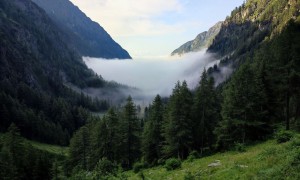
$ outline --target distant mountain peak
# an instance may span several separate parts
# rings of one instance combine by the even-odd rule
[[[171,54],[172,56],[176,55],[180,55],[191,52],[195,52],[200,51],[203,49],[208,48],[208,46],[210,46],[215,36],[219,33],[223,22],[221,21],[217,23],[207,31],[205,31],[197,35],[195,39],[184,44],[177,49],[172,52]]]
[[[109,34],[97,23],[93,21],[82,12],[78,7],[73,4],[68,0],[31,0],[35,3],[40,7],[45,10],[48,15],[65,33],[65,39],[71,47],[79,52],[83,56],[98,57],[110,59],[118,58],[119,59],[131,59],[129,53],[125,50],[117,43],[113,40]]]

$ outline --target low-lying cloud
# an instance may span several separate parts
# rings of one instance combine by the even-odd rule
[[[82,57],[87,66],[92,69],[106,80],[111,81],[116,81],[116,82],[140,89],[145,97],[147,97],[151,100],[156,94],[160,94],[162,96],[169,96],[177,81],[181,81],[186,80],[190,88],[195,88],[197,85],[204,68],[209,68],[220,61],[211,54],[205,53],[205,51],[194,53],[190,53],[180,57],[165,57],[149,59],[120,60],[110,60],[98,58]]]

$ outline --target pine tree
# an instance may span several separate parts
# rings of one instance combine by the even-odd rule
[[[192,122],[191,115],[192,95],[187,86],[187,83],[184,81],[181,85],[178,81],[170,98],[167,109],[166,119],[164,127],[164,137],[166,141],[164,148],[164,153],[165,151],[166,156],[171,156],[176,157],[183,159],[187,157],[192,148]]]
[[[193,121],[193,130],[195,146],[195,149],[203,151],[203,148],[207,147],[211,148],[215,140],[213,132],[219,118],[219,114],[218,110],[220,109],[216,93],[214,87],[214,82],[213,78],[209,78],[205,69],[204,69],[199,83],[199,87],[196,89],[192,111]]]
[[[92,148],[91,155],[91,167],[95,167],[99,160],[103,158],[106,158],[111,161],[117,161],[119,160],[118,153],[118,145],[119,141],[118,130],[118,121],[119,123],[118,117],[114,109],[109,109],[109,110],[105,116],[100,120],[97,123],[93,129],[93,132],[91,136],[91,150]]]
[[[140,127],[140,123],[137,117],[136,108],[133,102],[131,97],[130,96],[127,98],[127,102],[124,107],[120,123],[120,129],[119,127],[120,137],[120,145],[119,143],[121,162],[123,166],[123,167],[128,168],[132,167],[133,163],[140,158],[140,133],[141,129]]]
[[[73,166],[73,168],[77,166],[80,167],[85,170],[88,170],[88,165],[90,146],[90,137],[88,128],[84,126],[85,127],[80,128],[79,131],[76,132],[71,140],[70,145],[70,164],[72,168]]]
[[[143,136],[142,148],[144,157],[147,162],[152,163],[158,160],[162,155],[162,146],[163,140],[162,133],[163,113],[163,108],[164,108],[162,103],[161,98],[158,94],[154,100],[151,107],[149,114],[149,117],[147,121],[144,129]]]
[[[218,145],[222,148],[227,148],[235,142],[245,143],[246,141],[253,140],[258,140],[263,138],[267,134],[266,131],[268,131],[269,127],[267,123],[268,121],[266,103],[267,105],[267,98],[263,84],[261,78],[257,75],[260,73],[255,73],[252,67],[248,64],[244,64],[236,73],[233,77],[232,81],[228,85],[225,90],[223,95],[224,97],[224,101],[222,105],[222,120],[219,125],[216,131],[218,135]]]

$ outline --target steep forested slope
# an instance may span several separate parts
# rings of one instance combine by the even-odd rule
[[[299,15],[300,6],[300,2],[296,0],[249,0],[241,6],[232,11],[231,15],[227,17],[222,26],[219,34],[217,35],[212,44],[207,51],[217,53],[222,56],[228,55],[232,55],[232,53],[237,56],[240,56],[254,49],[262,42],[266,39],[274,37],[274,35],[279,34],[282,30],[287,24],[290,19],[296,19]]]
[[[98,111],[107,109],[108,104],[105,101],[93,100],[83,94],[78,94],[63,85],[67,82],[82,88],[87,87],[96,87],[98,88],[111,86],[108,83],[88,69],[77,52],[70,49],[63,40],[63,34],[46,14],[46,13],[30,0],[2,0],[0,3],[0,93],[0,118],[1,116],[0,127],[1,131],[5,131],[13,121],[21,130],[21,134],[27,137],[50,143],[67,144],[70,137],[77,128],[84,124],[88,116],[86,109]]]
[[[51,19],[57,24],[59,28],[63,30],[65,36],[63,39],[72,47],[79,51],[82,56],[98,57],[114,59],[113,58],[125,59],[129,59],[131,58],[127,51],[125,50],[111,38],[109,34],[98,24],[94,22],[89,18],[68,0],[31,0],[39,6],[44,9]]]
[[[191,52],[196,52],[204,49],[209,47],[213,41],[215,37],[219,32],[221,28],[221,26],[223,22],[219,22],[216,24],[207,31],[201,33],[197,35],[197,36],[195,39],[184,44],[172,52],[171,55],[180,55]]]

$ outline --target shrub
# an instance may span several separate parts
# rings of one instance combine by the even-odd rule
[[[245,152],[246,150],[245,144],[241,143],[235,143],[235,150],[239,152]]]
[[[279,143],[283,143],[289,141],[290,141],[293,136],[293,133],[289,131],[286,131],[282,130],[278,132],[277,132],[275,136],[276,137],[276,141]]]
[[[105,176],[113,174],[113,175],[117,173],[118,169],[118,165],[112,162],[106,158],[102,158],[104,159],[99,160],[95,169],[97,173],[98,173],[103,176]]]
[[[147,164],[146,164],[142,162],[137,162],[133,165],[133,169],[134,173],[136,173],[141,172],[139,171],[145,168],[147,168]]]
[[[172,159],[168,159],[165,164],[165,169],[166,167],[167,171],[173,170],[181,167],[181,162],[180,160],[175,158],[170,158]]]
[[[193,176],[191,172],[187,172],[184,176],[184,180],[195,180],[195,176],[194,175]]]
[[[187,158],[187,161],[191,162],[195,159],[199,158],[200,156],[198,152],[196,151],[192,151]]]

